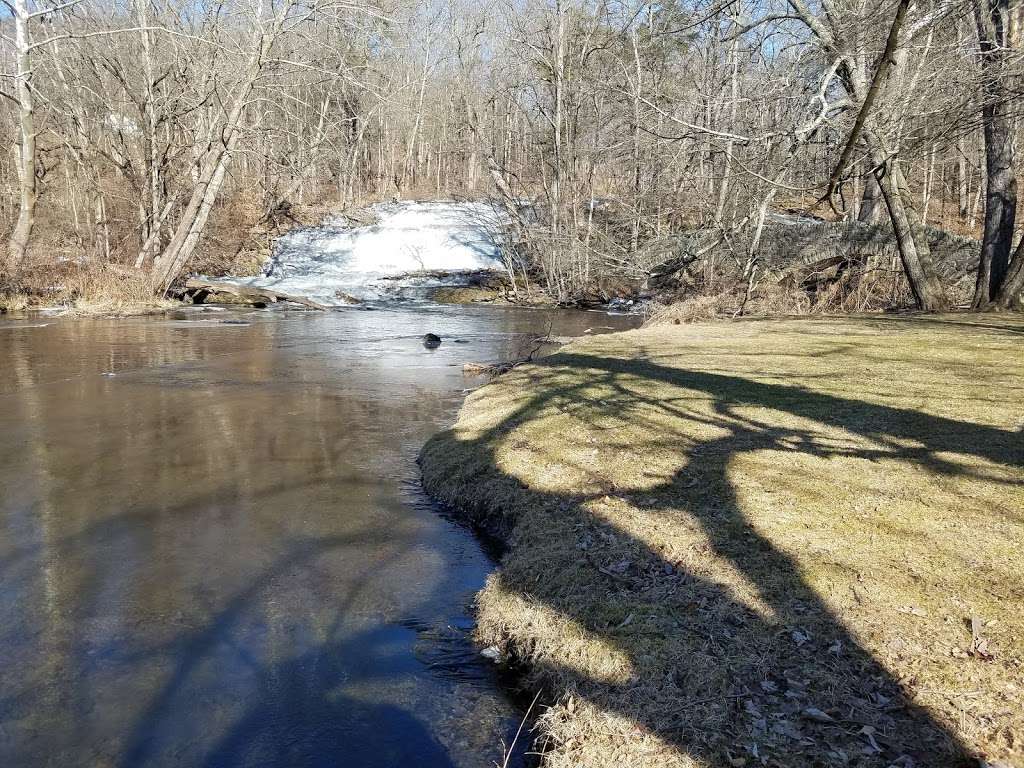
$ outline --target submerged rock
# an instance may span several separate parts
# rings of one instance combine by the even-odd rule
[[[485,648],[480,651],[480,655],[496,663],[500,663],[503,659],[503,655],[500,649],[496,646],[492,645]]]
[[[336,290],[334,293],[334,297],[346,304],[353,305],[361,304],[362,300],[352,295],[341,290]]]
[[[422,338],[423,346],[428,349],[435,349],[441,345],[442,339],[438,336],[432,333],[427,333]]]

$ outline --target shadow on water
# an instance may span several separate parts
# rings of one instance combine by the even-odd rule
[[[238,652],[244,655],[253,681],[246,708],[209,749],[201,764],[210,767],[277,765],[327,766],[332,765],[375,766],[408,763],[429,766],[453,765],[446,749],[416,717],[414,708],[382,704],[345,694],[346,688],[357,687],[371,693],[374,686],[417,671],[417,663],[408,657],[409,632],[400,627],[376,625],[347,636],[340,631],[346,614],[372,578],[368,573],[348,585],[348,597],[328,609],[335,614],[324,634],[329,640],[268,666],[238,647]],[[257,576],[243,592],[234,596],[211,622],[172,644],[175,663],[171,676],[137,719],[120,763],[123,767],[145,765],[160,756],[161,742],[175,741],[175,734],[166,732],[188,703],[180,699],[187,684],[202,668],[218,644],[231,643],[251,601],[297,567],[310,567],[322,553],[345,547],[378,546],[388,538],[380,531],[293,543],[287,554]],[[393,558],[403,554],[397,549],[389,553]]]
[[[469,640],[468,604],[492,566],[470,535],[432,513],[415,480],[415,454],[426,439],[453,416],[462,398],[462,361],[499,358],[525,334],[543,331],[549,314],[435,309],[298,315],[246,312],[247,325],[174,321],[58,321],[46,327],[14,329],[0,336],[0,356],[11,363],[10,375],[0,385],[0,579],[0,764],[15,766],[316,765],[375,766],[479,766],[498,761],[521,716],[499,691],[492,663],[478,657]],[[427,353],[419,340],[425,329],[468,342]],[[580,330],[593,319],[561,315]]]
[[[824,754],[817,745],[832,744],[835,764],[956,766],[974,764],[968,748],[923,709],[911,703],[901,685],[844,624],[805,579],[795,561],[750,523],[728,466],[741,454],[769,450],[807,456],[905,460],[941,475],[958,476],[971,471],[947,459],[950,450],[1015,469],[1024,466],[1023,433],[788,386],[657,363],[641,348],[630,361],[590,354],[558,353],[537,363],[530,375],[533,382],[498,423],[465,437],[449,430],[428,443],[423,456],[456,476],[461,469],[438,456],[460,440],[479,461],[458,483],[489,482],[496,514],[505,500],[525,497],[531,509],[544,509],[562,538],[538,543],[552,573],[571,572],[571,579],[537,580],[536,567],[513,557],[504,561],[497,590],[556,611],[623,656],[634,671],[633,683],[610,684],[549,660],[537,662],[541,670],[602,710],[631,720],[682,754],[718,765],[759,742],[771,764],[818,764]],[[684,435],[628,446],[631,456],[670,451],[686,459],[671,478],[639,490],[609,485],[584,494],[545,492],[524,486],[520,479],[498,468],[497,452],[522,426],[557,413],[571,414],[584,431],[644,426],[645,414],[666,414],[715,436],[694,441]],[[682,514],[695,521],[715,556],[744,576],[768,611],[766,617],[707,576],[670,561],[643,540],[593,510],[611,494],[654,518],[678,525]],[[608,619],[609,600],[630,611],[625,623],[650,611],[651,634],[621,632],[623,616]],[[834,712],[828,723],[801,715],[807,705]],[[854,440],[824,440],[822,428],[845,430]],[[639,679],[650,686],[640,690],[663,698],[639,702],[633,689]],[[654,385],[672,387],[673,397],[647,395]],[[760,407],[786,417],[772,420],[756,416]],[[572,459],[547,454],[539,461],[558,464]],[[599,564],[620,562],[625,565],[609,569]],[[652,417],[651,435],[660,429]]]

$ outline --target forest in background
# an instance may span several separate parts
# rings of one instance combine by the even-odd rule
[[[781,311],[1016,306],[1024,286],[1024,253],[1016,211],[1016,143],[1020,140],[1023,5],[1017,0],[676,0],[670,2],[567,0],[354,0],[248,0],[223,2],[163,0],[0,0],[2,123],[8,155],[0,170],[1,292],[33,296],[110,291],[160,294],[192,272],[214,274],[258,269],[276,232],[323,215],[393,198],[491,198],[515,213],[507,262],[521,289],[537,285],[563,304],[657,287],[659,296]],[[968,258],[946,258],[942,243],[959,235],[957,253]],[[788,249],[796,240],[808,255],[797,265]]]

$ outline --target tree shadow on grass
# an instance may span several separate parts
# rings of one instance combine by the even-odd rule
[[[422,455],[427,489],[485,524],[511,520],[513,548],[488,591],[505,626],[514,626],[516,609],[531,613],[519,638],[510,630],[513,654],[523,656],[560,693],[566,690],[619,723],[615,739],[653,737],[665,750],[716,764],[965,766],[975,757],[947,726],[910,701],[907,690],[859,640],[806,578],[801,565],[751,523],[730,468],[741,455],[767,451],[819,458],[898,459],[940,475],[959,476],[975,471],[951,460],[946,452],[965,454],[1012,471],[986,479],[1019,485],[1017,470],[1024,465],[1024,442],[1016,432],[798,388],[654,363],[641,357],[627,360],[564,352],[545,359],[513,385],[515,404],[500,420],[469,436],[446,431],[427,444]],[[569,415],[589,430],[643,425],[644,413],[670,417],[701,429],[701,440],[678,435],[627,447],[632,461],[650,451],[674,451],[680,459],[670,477],[639,487],[619,487],[596,472],[584,493],[538,491],[506,469],[498,452],[519,428],[559,413]],[[699,555],[691,562],[671,561],[642,534],[643,524],[689,527]],[[531,633],[558,630],[560,620],[576,628],[565,642],[549,635],[533,646]],[[547,454],[530,458],[542,472],[554,465],[573,465],[570,457]],[[655,385],[679,390],[677,399],[649,395]],[[545,628],[533,605],[561,617]],[[607,670],[588,653],[607,648]],[[529,439],[518,439],[511,447],[530,453]],[[467,487],[471,503],[454,496]],[[484,498],[475,498],[473,488],[486,488]],[[784,418],[765,418],[761,408]]]

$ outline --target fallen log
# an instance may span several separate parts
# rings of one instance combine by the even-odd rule
[[[187,294],[191,295],[193,302],[197,304],[202,304],[210,294],[227,293],[257,304],[263,305],[277,303],[282,301],[299,304],[315,310],[329,310],[328,306],[320,304],[305,297],[288,294],[266,288],[237,284],[221,281],[202,280],[191,278],[186,281],[185,288]]]

